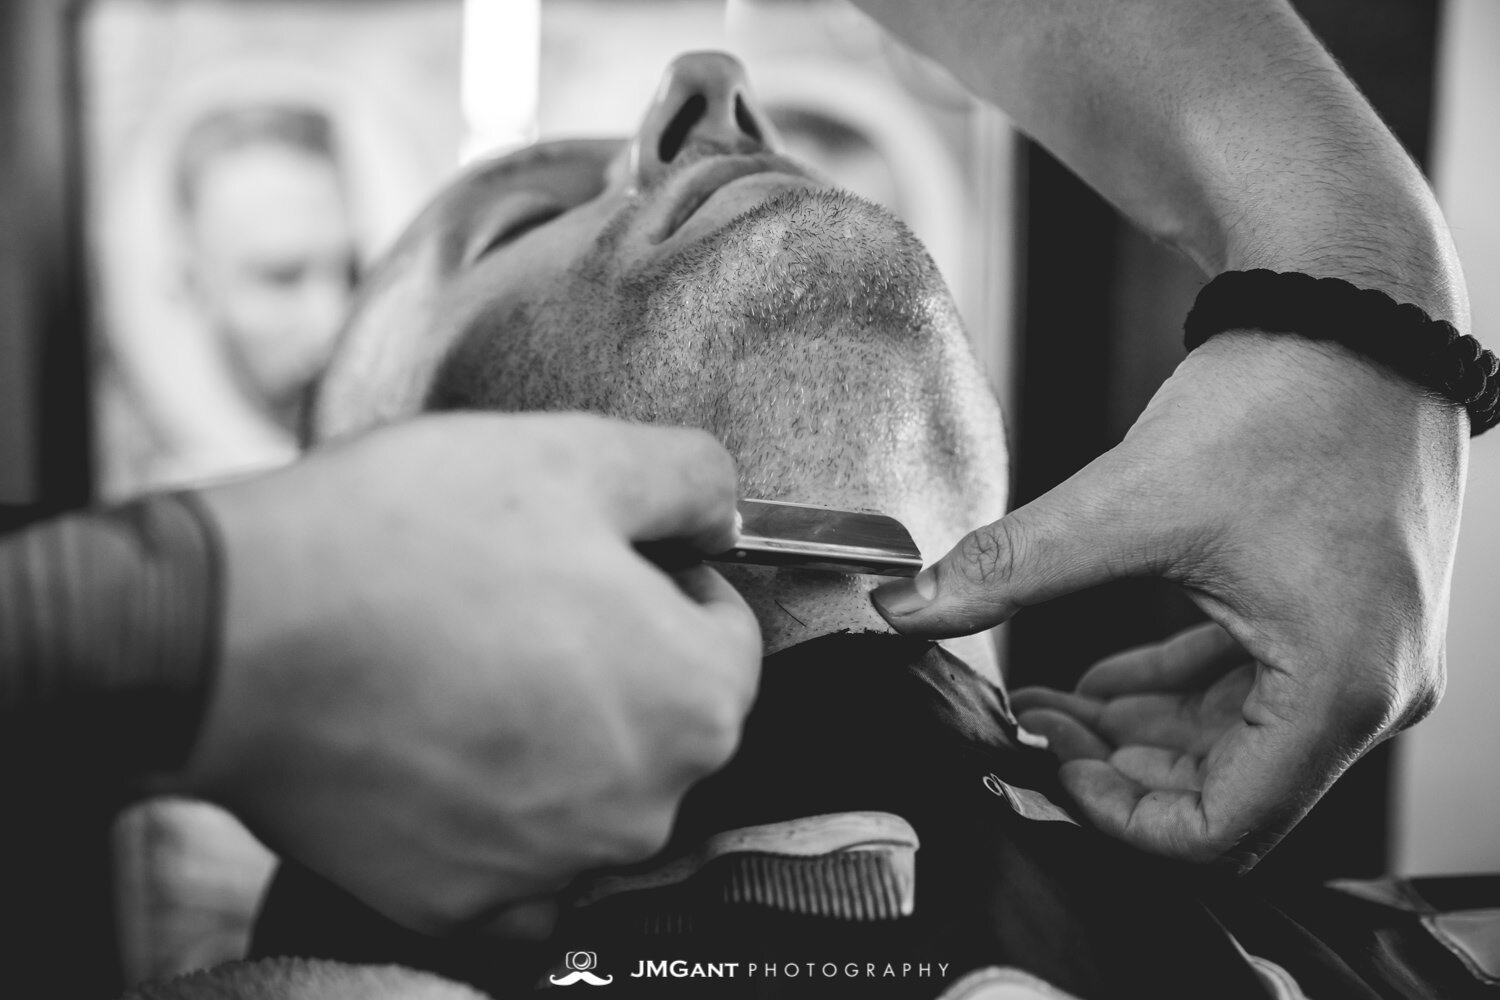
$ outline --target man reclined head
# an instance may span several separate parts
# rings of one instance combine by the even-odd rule
[[[952,299],[927,253],[904,226],[883,209],[840,190],[779,153],[777,139],[751,100],[740,65],[726,55],[691,54],[674,61],[633,140],[543,143],[474,169],[445,190],[411,227],[365,290],[319,398],[313,433],[326,439],[425,409],[587,410],[636,421],[702,427],[723,441],[738,462],[744,496],[883,510],[904,522],[928,557],[947,551],[966,531],[1003,514],[1007,471],[999,410],[968,345]],[[875,582],[745,570],[732,574],[760,619],[769,653],[817,633],[846,628],[886,629],[865,596]],[[998,680],[989,646],[983,638],[957,644],[972,664]]]

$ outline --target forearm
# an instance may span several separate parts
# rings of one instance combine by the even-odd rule
[[[75,514],[0,539],[0,719],[46,717],[49,726],[80,726],[76,741],[98,740],[103,765],[133,776],[181,766],[196,733],[217,642],[219,584],[213,531],[188,499],[159,497],[105,512]]]
[[[1340,277],[1386,290],[1466,329],[1467,305],[1457,260],[1436,203],[1414,164],[1291,8],[1278,0],[1212,0],[1115,3],[1098,0],[1063,0],[1042,4],[1011,0],[855,0],[897,34],[946,65],[979,96],[991,101],[1147,231],[1179,248],[1208,272],[1263,267]]]

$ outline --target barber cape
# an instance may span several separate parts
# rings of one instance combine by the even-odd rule
[[[836,634],[811,641],[766,658],[759,695],[734,759],[684,797],[671,842],[657,860],[624,873],[650,872],[727,831],[836,813],[881,812],[901,817],[917,834],[914,908],[909,916],[874,920],[809,915],[757,904],[697,903],[683,920],[640,921],[641,908],[627,899],[568,909],[548,942],[519,944],[464,936],[436,940],[402,930],[306,870],[287,864],[269,892],[256,933],[255,953],[410,965],[474,984],[498,998],[607,989],[603,996],[942,998],[946,1000],[1013,1000],[1120,997],[1315,1000],[1497,996],[1500,909],[1500,879],[1422,883],[1350,883],[1269,897],[1249,880],[1144,855],[1075,822],[1055,775],[1055,759],[1023,744],[1002,691],[936,645],[880,634]]]

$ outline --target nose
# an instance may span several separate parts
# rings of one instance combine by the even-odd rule
[[[716,154],[746,154],[779,150],[779,143],[765,117],[757,110],[750,95],[743,66],[732,56],[714,51],[683,54],[671,63],[632,145],[630,161],[631,180],[636,188],[649,188],[669,171],[671,166],[687,150],[702,147]]]

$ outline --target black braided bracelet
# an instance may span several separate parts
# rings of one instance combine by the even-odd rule
[[[1232,328],[1292,333],[1311,338],[1338,342],[1385,365],[1397,373],[1439,393],[1469,410],[1473,436],[1500,422],[1500,361],[1471,336],[1459,334],[1449,321],[1435,320],[1414,303],[1398,303],[1386,293],[1334,278],[1316,278],[1305,273],[1258,270],[1222,272],[1201,290],[1184,324],[1185,345],[1189,352],[1215,334]]]

